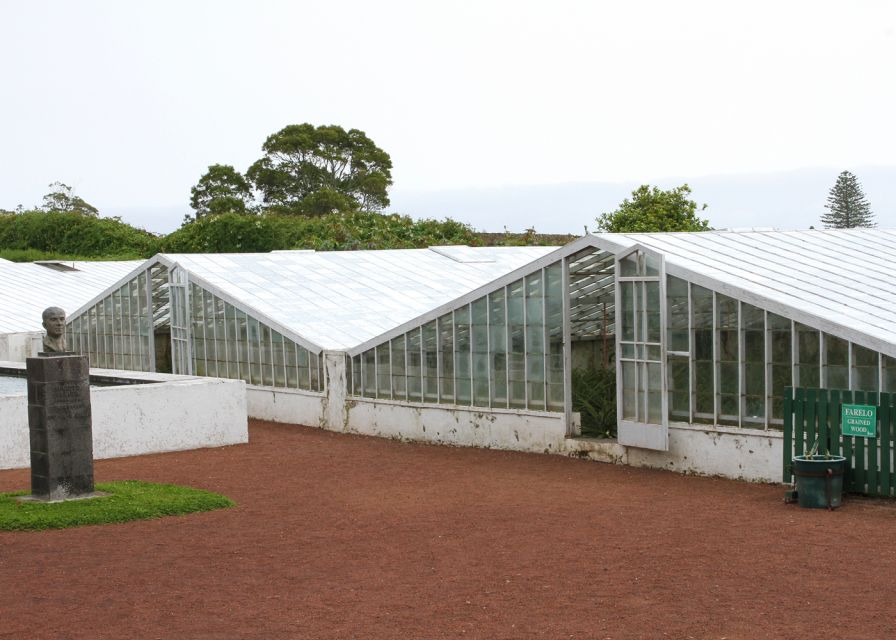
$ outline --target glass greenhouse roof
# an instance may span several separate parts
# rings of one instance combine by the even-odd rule
[[[637,243],[665,255],[667,273],[754,304],[873,349],[896,356],[896,230],[872,229],[828,230],[790,231],[721,231],[690,233],[624,234],[600,234],[594,237],[601,246],[616,251]]]
[[[234,302],[250,312],[254,311],[313,346],[329,350],[345,350],[359,345],[483,286],[553,251],[556,247],[455,247],[421,249],[317,252],[305,251],[284,251],[262,254],[163,254],[158,257],[170,266],[177,264],[189,272],[194,282]]]
[[[9,333],[42,331],[42,311],[49,306],[59,306],[70,314],[141,265],[143,261],[86,262],[58,261],[41,264],[29,263],[17,263],[1,260],[0,268],[0,333]]]

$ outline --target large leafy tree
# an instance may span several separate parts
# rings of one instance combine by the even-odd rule
[[[379,211],[389,205],[387,190],[392,183],[391,172],[392,163],[388,154],[374,144],[363,132],[356,129],[345,130],[339,126],[333,125],[316,127],[308,123],[297,125],[290,125],[268,137],[263,146],[264,156],[253,164],[247,172],[247,177],[271,211],[305,215],[319,215],[339,211]]]
[[[689,198],[692,189],[686,184],[670,190],[662,190],[655,186],[643,185],[633,191],[630,199],[626,198],[615,211],[604,213],[597,219],[598,230],[605,232],[631,233],[640,232],[695,231],[710,230],[708,220],[697,217],[698,204]],[[705,204],[699,207],[700,212],[706,208]]]
[[[829,211],[821,216],[821,221],[827,228],[841,228],[872,227],[876,226],[873,213],[859,182],[855,175],[848,171],[841,172],[829,193],[825,207]]]
[[[246,179],[230,165],[215,164],[208,167],[208,170],[191,190],[191,206],[194,210],[197,219],[209,215],[228,213],[246,213],[251,208],[252,196],[251,187]]]
[[[74,194],[73,188],[58,181],[48,185],[51,191],[43,196],[43,203],[39,208],[40,211],[49,212],[66,212],[75,213],[97,217],[98,215],[98,209]]]

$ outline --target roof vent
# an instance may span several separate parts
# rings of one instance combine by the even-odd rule
[[[35,261],[35,264],[57,271],[63,272],[80,271],[76,267],[74,262],[65,262],[49,260],[45,260],[41,261]]]
[[[482,248],[473,248],[466,245],[451,245],[447,246],[432,246],[428,249],[440,255],[460,263],[495,263],[494,259],[483,253]]]

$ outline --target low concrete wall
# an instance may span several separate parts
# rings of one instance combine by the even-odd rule
[[[276,389],[248,386],[246,390],[247,408],[248,416],[257,419],[301,425],[327,427],[323,424],[324,408],[326,404],[326,396],[321,394],[296,390]]]
[[[408,405],[399,402],[352,398],[347,402],[347,420],[343,431],[377,436],[435,443],[547,453],[563,452],[565,439],[564,414],[502,409],[480,410],[463,407],[428,404]]]
[[[782,482],[783,436],[782,432],[730,427],[674,424],[669,427],[670,448],[668,452],[657,452],[629,447],[627,463],[633,466],[664,468],[681,472],[705,475],[717,475],[737,479],[767,482]]]
[[[36,356],[42,347],[42,333],[38,332],[20,333],[0,334],[0,361],[15,362],[24,363],[26,358]]]
[[[712,475],[758,482],[782,482],[783,436],[782,432],[702,425],[694,425],[677,423],[669,426],[669,451],[663,452],[619,445],[615,440],[575,439],[567,440],[567,453],[596,460],[630,465],[637,467],[660,468],[686,473],[702,475]]]
[[[91,370],[130,378],[138,376],[143,379],[163,378],[164,382],[95,388],[91,389],[94,457],[98,459],[238,444],[248,442],[245,384],[241,381],[102,370]],[[0,468],[30,467],[27,395],[0,396]]]

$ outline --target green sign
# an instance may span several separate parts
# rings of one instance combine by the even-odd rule
[[[876,406],[843,404],[841,411],[841,423],[842,435],[846,436],[876,438],[877,436],[877,421]]]

